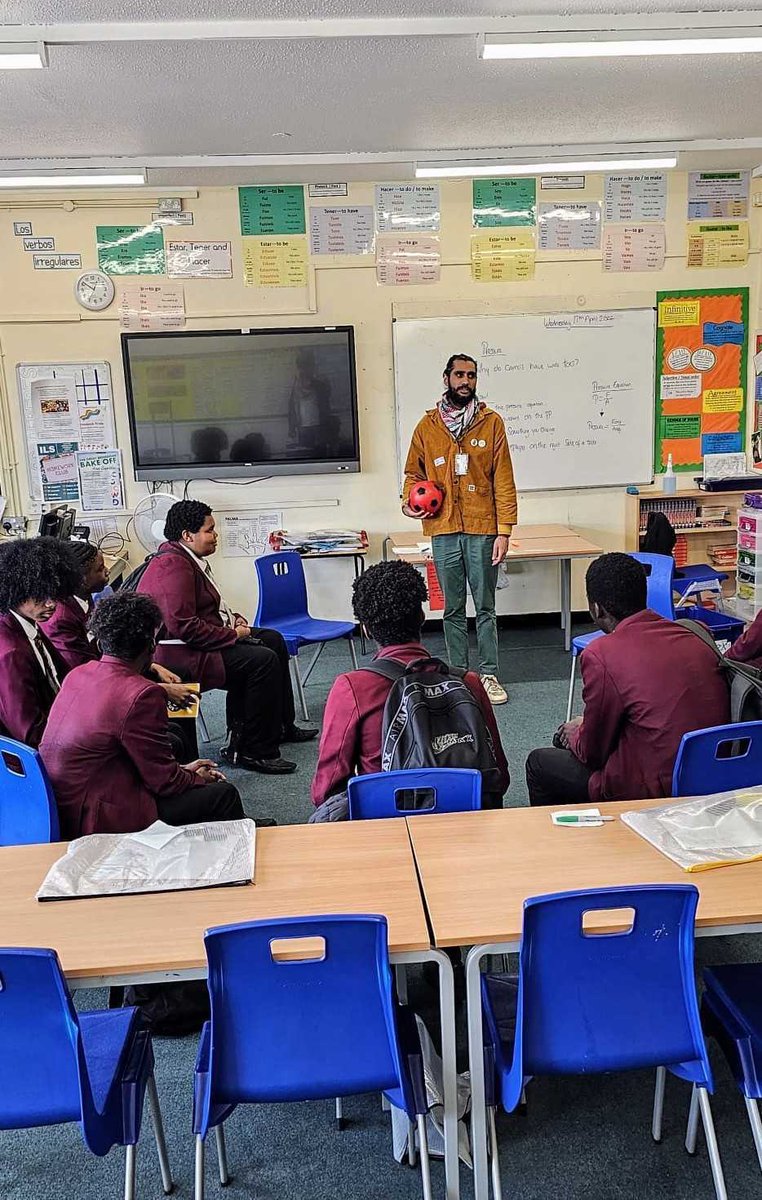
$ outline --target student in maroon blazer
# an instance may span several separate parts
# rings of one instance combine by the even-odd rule
[[[746,663],[756,668],[762,668],[762,610],[756,616],[754,620],[740,637],[730,647],[725,654],[727,659]]]
[[[171,825],[240,818],[244,813],[238,792],[208,760],[197,760],[182,767],[173,756],[169,738],[165,692],[142,674],[150,662],[162,616],[150,598],[128,592],[101,601],[91,619],[91,628],[103,651],[103,657],[79,667],[67,676],[51,708],[40,750],[56,796],[63,838],[98,832],[120,833],[141,830],[159,818]]]
[[[317,765],[311,791],[313,803],[318,806],[332,795],[344,791],[352,775],[373,773],[381,770],[381,743],[384,706],[392,686],[390,681],[366,671],[358,670],[338,676],[329,694],[325,711]],[[420,640],[424,617],[422,605],[427,598],[426,586],[420,574],[411,564],[400,561],[377,564],[368,569],[353,585],[353,606],[355,615],[380,647],[377,658],[392,658],[405,664],[430,656]],[[487,798],[487,806],[498,806],[511,781],[492,706],[477,673],[466,672],[465,682],[477,700],[492,738],[501,777],[501,795]]]
[[[40,627],[53,613],[57,601],[70,593],[78,580],[77,568],[65,544],[50,537],[10,541],[0,546],[0,733],[33,747],[38,747],[49,711],[66,672],[66,666]]]
[[[580,804],[670,796],[673,766],[684,733],[729,722],[729,689],[713,650],[688,630],[646,608],[646,576],[643,567],[627,554],[605,554],[589,566],[586,579],[588,600],[592,616],[607,636],[592,642],[581,655],[584,715],[559,727],[552,749],[534,750],[525,764],[530,805]]]
[[[251,628],[243,616],[228,609],[207,561],[217,548],[217,534],[211,508],[198,500],[176,502],[169,510],[165,524],[165,541],[150,561],[138,584],[137,592],[150,595],[161,609],[163,625],[156,653],[159,663],[201,684],[202,691],[219,687],[227,690],[227,719],[231,743],[221,752],[228,762],[266,774],[293,773],[297,764],[280,757],[280,742],[304,742],[316,737],[317,731],[296,727],[288,654],[283,638],[274,630]]]

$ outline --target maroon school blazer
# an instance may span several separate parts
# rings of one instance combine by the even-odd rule
[[[88,638],[87,625],[89,616],[94,607],[91,600],[87,613],[83,610],[76,597],[72,596],[57,603],[54,613],[44,624],[44,631],[47,637],[51,641],[70,670],[87,662],[97,660],[100,656],[97,645]]]
[[[762,668],[762,611],[756,615],[754,620],[742,635],[732,645],[725,654],[728,659],[746,663],[757,668]]]
[[[16,740],[36,748],[39,744],[55,694],[47,681],[25,631],[11,613],[0,614],[0,732]],[[60,679],[66,675],[66,666],[54,647],[45,636],[43,623],[38,627]]]
[[[165,542],[149,563],[138,584],[137,591],[150,596],[160,608],[163,623],[158,640],[179,639],[184,645],[157,645],[154,660],[169,669],[177,672],[190,681],[200,681],[202,691],[224,687],[225,671],[220,651],[237,642],[235,631],[224,624],[219,612],[220,595],[181,545]]]
[[[590,643],[580,656],[584,707],[583,721],[570,737],[570,750],[592,771],[588,792],[592,802],[670,797],[673,766],[683,733],[729,722],[729,690],[712,649],[689,631],[647,609],[621,621],[613,633]]]
[[[120,660],[106,655],[71,672],[64,681],[50,711],[45,732],[39,747],[57,802],[63,839],[91,833],[126,833],[143,829],[158,819],[155,797],[176,795],[204,782],[178,764],[173,756],[167,734],[166,692]]]

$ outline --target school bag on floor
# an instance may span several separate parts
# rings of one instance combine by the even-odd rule
[[[697,619],[679,619],[676,623],[688,629],[713,649],[718,659],[719,665],[728,683],[730,696],[730,722],[735,723],[762,720],[762,671],[748,664],[731,660],[725,657],[718,648],[709,630]]]
[[[382,676],[392,682],[383,713],[381,767],[383,771],[409,770],[441,767],[474,769],[482,773],[482,798],[501,795],[500,776],[493,740],[479,703],[465,682],[465,672],[449,666],[438,658],[424,657],[406,665],[391,658],[377,659],[359,669]]]

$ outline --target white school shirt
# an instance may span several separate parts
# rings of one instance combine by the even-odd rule
[[[39,630],[38,624],[13,610],[11,612],[29,639],[36,658],[43,672],[53,685],[56,691],[60,690],[60,680],[55,666],[44,644],[38,645],[36,640]]]
[[[86,616],[90,616],[91,608],[90,604],[75,593],[74,598],[82,609]],[[87,633],[87,638],[89,642],[93,642],[95,638],[94,634],[88,630]]]

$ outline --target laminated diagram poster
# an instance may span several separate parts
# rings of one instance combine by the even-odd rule
[[[703,455],[745,452],[748,333],[748,287],[730,289],[688,290],[657,293],[657,315],[655,472],[663,471],[671,452],[675,471],[701,470]]]

